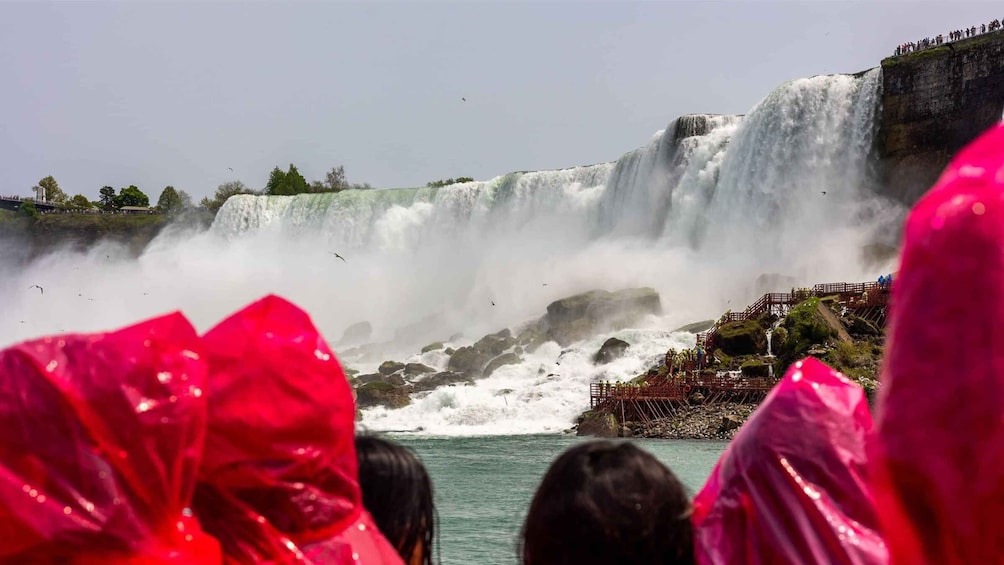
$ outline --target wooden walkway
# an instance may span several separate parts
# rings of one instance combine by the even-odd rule
[[[712,328],[697,335],[697,345],[707,352],[714,351],[718,328],[725,323],[757,319],[766,314],[784,316],[796,305],[810,298],[836,297],[838,304],[855,315],[880,326],[884,326],[889,296],[889,285],[880,285],[877,281],[867,283],[838,283],[818,284],[811,288],[799,289],[792,293],[769,293],[764,295],[742,312],[728,312],[719,319]]]
[[[590,385],[590,408],[618,415],[621,422],[636,421],[648,423],[655,419],[671,417],[682,407],[690,404],[700,393],[700,403],[735,402],[760,402],[780,379],[715,373],[698,366],[695,360],[684,361],[677,373],[672,366],[668,375],[647,378],[643,384],[619,383],[596,383]],[[884,325],[889,298],[889,284],[869,283],[840,283],[822,284],[788,293],[768,293],[741,312],[728,312],[708,331],[697,334],[697,346],[709,355],[714,349],[718,328],[724,323],[757,319],[765,314],[784,316],[796,305],[810,298],[836,297],[837,305],[875,324]]]

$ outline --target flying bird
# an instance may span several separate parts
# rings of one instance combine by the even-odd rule
[[[495,305],[494,301],[491,301],[491,305],[494,306],[495,306]]]
[[[462,97],[462,101],[466,102],[466,98]]]
[[[825,191],[821,191],[822,195],[826,195],[828,193]]]
[[[342,260],[344,262],[348,262],[342,256],[337,253],[333,252],[328,252],[333,255],[337,258]]]
[[[229,167],[228,168],[230,172],[233,172],[234,171],[233,168]]]
[[[29,287],[29,289],[36,288],[38,288],[39,289],[41,294],[44,294],[44,290],[41,286],[37,285],[33,285]]]

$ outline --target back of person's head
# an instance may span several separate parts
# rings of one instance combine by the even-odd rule
[[[690,518],[690,502],[684,486],[670,470],[651,455],[628,442],[592,441],[570,448],[551,465],[533,499],[522,531],[521,552],[523,565],[584,565],[593,564],[644,565],[693,564],[693,534]]]
[[[356,439],[356,450],[359,462],[359,477],[364,506],[371,514],[380,530],[395,547],[408,565],[431,565],[432,561],[436,517],[431,480],[423,464],[412,450],[388,440],[371,435],[358,435]]]

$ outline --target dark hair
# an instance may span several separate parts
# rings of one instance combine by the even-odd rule
[[[372,515],[379,529],[397,550],[406,564],[409,564],[416,547],[421,544],[421,565],[432,565],[432,550],[436,518],[431,480],[423,464],[411,449],[373,435],[356,435],[356,447],[359,464],[359,477],[364,506]]]
[[[589,564],[648,565],[694,564],[693,531],[690,519],[690,501],[684,487],[673,473],[653,456],[628,442],[592,441],[570,448],[551,465],[532,501],[521,535],[520,551],[523,565],[585,565]]]

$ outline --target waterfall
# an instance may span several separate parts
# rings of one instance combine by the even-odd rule
[[[595,367],[590,358],[608,335],[597,336],[562,349],[552,342],[470,386],[437,389],[399,410],[367,409],[363,423],[381,429],[413,429],[420,423],[431,434],[555,432],[587,407],[589,382],[626,380],[644,371],[669,350],[693,346],[693,335],[666,329],[721,315],[728,301],[749,302],[748,284],[764,273],[775,273],[801,284],[863,277],[859,251],[879,227],[897,226],[904,211],[875,195],[871,164],[880,70],[858,77],[839,75],[800,79],[781,85],[743,116],[697,115],[675,118],[645,145],[611,162],[559,170],[513,173],[482,181],[445,186],[282,196],[234,196],[225,203],[209,231],[195,236],[165,231],[136,262],[117,258],[115,251],[103,247],[86,256],[66,254],[0,277],[0,288],[19,298],[28,285],[71,278],[79,284],[65,296],[47,286],[45,300],[14,298],[0,321],[0,339],[8,342],[70,328],[83,331],[126,325],[143,316],[181,308],[202,329],[263,294],[276,292],[307,308],[320,330],[333,342],[354,322],[371,322],[375,342],[389,342],[377,358],[421,362],[441,371],[448,360],[441,351],[417,355],[418,347],[437,340],[461,347],[490,332],[538,318],[552,301],[586,290],[650,286],[660,293],[665,314],[615,334],[632,345],[623,359]],[[339,349],[339,357],[364,373],[375,367]]]

